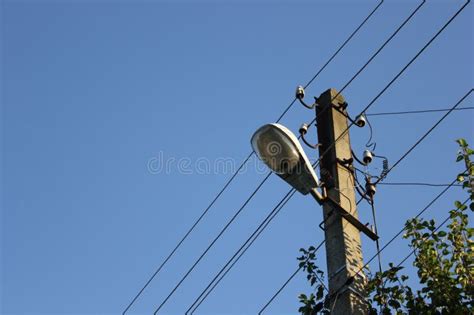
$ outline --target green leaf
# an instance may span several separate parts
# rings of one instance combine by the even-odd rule
[[[448,234],[444,231],[440,231],[439,233],[438,231],[438,236],[440,237],[444,237]]]
[[[324,293],[324,289],[322,285],[321,284],[318,288],[317,292],[316,297],[317,300],[321,300],[323,297]]]
[[[467,147],[467,143],[465,139],[461,138],[455,141],[462,147]]]

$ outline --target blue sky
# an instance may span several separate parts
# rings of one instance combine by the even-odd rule
[[[267,1],[178,1],[6,1],[1,1],[1,96],[2,115],[1,222],[1,314],[119,314],[229,178],[230,172],[199,172],[200,161],[233,160],[237,166],[251,151],[249,140],[255,129],[276,119],[292,99],[295,87],[308,81],[378,2],[374,1],[280,1],[271,4]],[[309,197],[297,193],[195,314],[255,314],[297,267],[298,248],[321,242],[324,233],[317,227],[322,218],[320,207]],[[368,111],[377,112],[450,107],[473,87],[473,13],[471,4]],[[349,104],[349,112],[356,115],[392,78],[460,7],[463,1],[428,1],[411,21],[353,83],[343,93]],[[241,173],[130,311],[130,315],[151,313],[265,176],[254,159],[246,171]],[[159,314],[182,314],[207,283],[287,191],[288,185],[273,175]],[[473,111],[454,112],[390,174],[386,181],[449,183],[463,166],[454,163],[457,147],[454,140],[462,136],[474,144]],[[420,2],[413,1],[387,1],[307,90],[307,96],[317,96],[329,87],[340,89]],[[389,240],[407,220],[428,203],[443,188],[379,186],[376,200],[381,244]],[[443,113],[372,117],[377,152],[395,162]],[[269,307],[267,314],[293,314],[298,307],[297,294],[310,291],[301,273]],[[465,199],[460,189],[453,189],[425,215],[442,221],[455,199]],[[296,104],[281,122],[294,131],[313,118],[313,113]],[[383,262],[397,261],[409,251],[400,238],[383,253]],[[368,137],[368,129],[350,129],[354,151],[362,152]],[[363,236],[364,258],[371,257],[375,249],[374,243]],[[149,168],[161,157],[171,165],[168,172]],[[361,220],[370,221],[369,206],[359,207]],[[326,269],[324,248],[318,257],[321,268]],[[462,105],[473,106],[472,95]],[[308,150],[313,161],[318,153]]]

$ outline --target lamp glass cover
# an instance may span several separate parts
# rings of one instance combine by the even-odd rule
[[[253,135],[251,142],[253,149],[261,160],[272,170],[278,174],[285,174],[290,172],[298,165],[300,158],[297,147],[295,145],[288,137],[285,133],[274,125],[269,124],[262,127]]]

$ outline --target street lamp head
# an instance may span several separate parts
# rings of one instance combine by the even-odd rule
[[[296,189],[303,194],[307,194],[319,186],[319,181],[301,145],[295,135],[288,129],[282,125],[278,124],[267,124],[258,129],[252,137],[251,142],[253,149],[257,155],[270,169]]]

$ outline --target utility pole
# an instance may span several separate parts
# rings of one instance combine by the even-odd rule
[[[331,314],[341,315],[356,314],[367,314],[368,310],[365,300],[364,288],[366,283],[365,275],[356,273],[363,265],[360,234],[361,229],[354,222],[359,224],[354,189],[354,180],[352,172],[339,162],[352,158],[347,118],[344,113],[347,105],[343,97],[334,89],[329,89],[319,96],[316,107],[319,150],[321,158],[320,164],[321,180],[326,184],[327,196],[342,207],[336,207],[332,202],[324,202],[323,210],[329,289]],[[350,215],[344,216],[339,208],[345,209]]]

